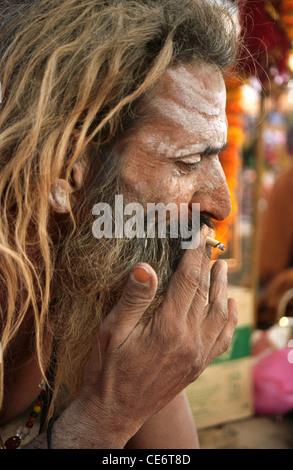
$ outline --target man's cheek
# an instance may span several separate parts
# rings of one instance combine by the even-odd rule
[[[147,182],[145,181],[138,181],[134,186],[134,191],[139,194],[146,194],[148,191],[149,186]]]
[[[137,161],[130,160],[129,162],[125,161],[121,169],[120,175],[120,179],[122,188],[126,193],[131,194],[137,198],[140,196],[144,196],[148,193],[150,186],[149,177],[145,173],[143,169],[143,159],[140,164],[141,170],[139,171],[138,165]]]

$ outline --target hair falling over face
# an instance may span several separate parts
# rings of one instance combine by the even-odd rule
[[[150,0],[62,0],[3,0],[0,7],[0,80],[2,88],[2,99],[0,117],[0,196],[1,200],[0,231],[1,342],[4,361],[1,365],[1,403],[3,399],[5,374],[5,359],[11,341],[17,334],[28,312],[34,317],[34,351],[44,374],[47,367],[43,357],[43,345],[47,333],[55,337],[57,360],[51,415],[60,387],[64,384],[72,397],[77,394],[81,383],[82,372],[92,339],[105,313],[99,305],[113,305],[113,288],[121,287],[133,265],[114,242],[97,250],[91,232],[90,210],[104,191],[90,191],[99,183],[85,185],[82,206],[77,212],[71,211],[70,216],[56,231],[51,230],[52,216],[48,202],[51,187],[61,174],[69,181],[72,168],[78,159],[89,158],[89,180],[93,179],[96,164],[113,169],[107,175],[107,187],[115,191],[115,186],[111,185],[111,174],[116,175],[119,162],[117,158],[108,164],[104,159],[107,147],[119,138],[135,117],[135,108],[144,95],[152,91],[167,69],[195,59],[216,65],[224,72],[234,64],[237,51],[237,26],[234,21],[235,3],[204,0],[168,0],[161,2]],[[107,279],[103,271],[106,262],[114,275]],[[59,288],[58,299],[52,295],[57,284]],[[80,270],[81,258],[87,261]],[[89,348],[81,347],[80,338]],[[160,272],[160,263],[155,259],[155,263]]]

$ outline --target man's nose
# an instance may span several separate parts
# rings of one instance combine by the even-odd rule
[[[197,190],[194,194],[191,202],[196,202],[200,204],[200,211],[205,213],[215,220],[224,220],[231,214],[231,203],[230,194],[225,174],[219,161],[217,163],[217,169],[213,168],[213,171],[207,173],[202,182],[201,188]]]

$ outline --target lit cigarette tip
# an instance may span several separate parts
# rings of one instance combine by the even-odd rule
[[[224,245],[220,243],[217,247],[219,250],[224,251],[225,251],[225,245]]]
[[[221,242],[216,240],[209,237],[207,237],[206,240],[207,244],[212,247],[217,248],[222,251],[225,251],[225,246]]]

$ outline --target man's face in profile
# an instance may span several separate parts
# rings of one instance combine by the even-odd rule
[[[92,193],[92,204],[103,202],[114,208],[115,195],[123,195],[125,204],[138,203],[145,208],[148,203],[162,203],[166,206],[170,203],[176,203],[180,212],[180,204],[200,203],[201,223],[211,224],[211,219],[222,220],[229,215],[231,208],[229,192],[223,170],[219,161],[218,154],[225,145],[227,137],[226,102],[226,91],[223,78],[219,71],[213,66],[198,64],[169,69],[154,92],[141,103],[137,120],[118,141],[114,150],[116,164],[110,159],[111,164],[104,174],[104,184],[95,183]],[[104,317],[114,306],[120,297],[129,273],[139,261],[149,263],[157,273],[158,281],[157,301],[162,300],[167,285],[183,253],[180,238],[150,239],[128,238],[95,239],[88,219],[81,227],[76,237],[68,241],[73,256],[67,257],[65,263],[70,262],[68,272],[74,272],[74,277],[70,282],[70,292],[74,298],[83,293],[83,297],[90,294],[93,299],[98,299],[98,306]],[[62,253],[57,257],[64,274]],[[151,306],[152,311],[156,305],[156,300]],[[73,282],[77,291],[72,292]]]
[[[219,71],[214,67],[203,64],[176,67],[167,71],[154,93],[142,105],[141,116],[136,124],[127,132],[118,145],[122,150],[121,178],[123,190],[128,201],[144,203],[177,203],[200,203],[201,213],[217,220],[224,220],[229,214],[231,209],[229,192],[218,155],[227,142],[227,123],[225,111],[226,103],[226,90],[224,81]]]

